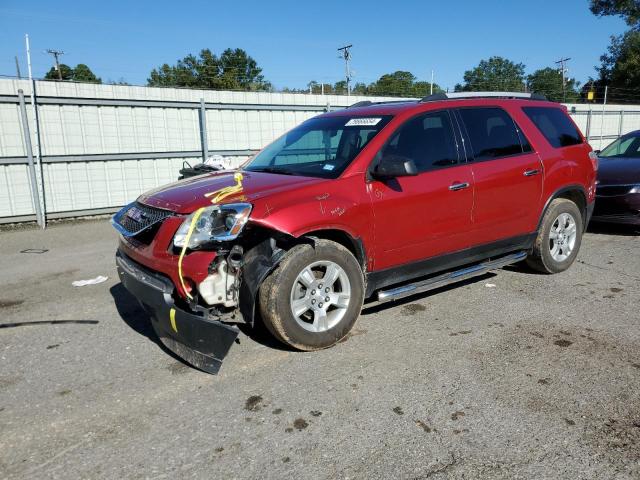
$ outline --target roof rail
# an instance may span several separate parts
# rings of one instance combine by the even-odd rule
[[[401,100],[383,101],[376,102],[367,100],[357,102],[345,108],[352,108],[363,107],[367,106],[376,105],[391,104],[400,103],[415,102],[415,99],[409,99],[405,100]]]
[[[421,103],[435,101],[460,99],[481,98],[514,98],[546,101],[548,99],[543,95],[535,93],[513,92],[462,92],[444,93],[442,92],[426,96],[420,100]]]
[[[373,105],[373,102],[371,101],[366,100],[364,101],[360,101],[353,104],[347,107],[348,108],[354,108],[368,106]]]

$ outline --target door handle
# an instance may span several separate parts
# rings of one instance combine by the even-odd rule
[[[530,176],[534,176],[539,174],[542,172],[538,169],[532,169],[524,171],[523,175],[528,177]]]
[[[456,191],[468,188],[470,185],[471,184],[464,182],[466,183],[455,183],[450,186],[449,185],[449,190],[452,191]]]

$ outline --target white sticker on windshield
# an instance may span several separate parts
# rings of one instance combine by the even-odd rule
[[[323,167],[324,170],[328,170],[330,171],[334,169],[335,167],[334,165],[330,164],[325,164]]]
[[[374,126],[378,124],[381,120],[381,118],[351,118],[345,125],[346,127],[351,126]]]

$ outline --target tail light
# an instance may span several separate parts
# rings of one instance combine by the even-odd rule
[[[597,155],[594,151],[590,151],[589,153],[589,157],[592,163],[592,165],[595,171],[599,170],[598,169],[599,164],[599,160]]]

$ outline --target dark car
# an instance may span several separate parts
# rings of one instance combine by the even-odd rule
[[[640,225],[640,129],[619,138],[599,153],[600,164],[598,174],[598,183],[596,193],[596,202],[593,221]]]

